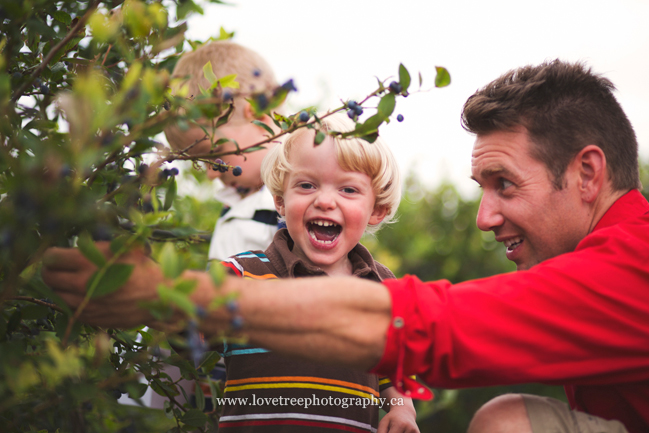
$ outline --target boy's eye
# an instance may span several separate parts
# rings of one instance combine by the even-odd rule
[[[313,187],[314,186],[308,183],[302,183],[298,185],[299,188],[304,189],[312,189]]]

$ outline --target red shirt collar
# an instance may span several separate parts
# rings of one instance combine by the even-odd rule
[[[596,225],[593,231],[614,225],[626,219],[640,216],[649,212],[649,204],[642,194],[636,189],[630,191],[618,199],[607,211]]]

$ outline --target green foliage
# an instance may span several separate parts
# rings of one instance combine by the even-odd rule
[[[171,71],[186,47],[197,48],[202,42],[185,40],[186,18],[203,10],[200,4],[191,0],[168,2],[148,0],[62,2],[53,0],[0,1],[0,191],[0,421],[5,431],[115,431],[132,426],[138,430],[201,431],[215,423],[216,416],[180,403],[177,397],[185,392],[161,368],[167,364],[178,366],[184,379],[195,379],[213,366],[219,356],[206,350],[197,333],[197,322],[205,312],[189,300],[195,284],[182,279],[184,269],[206,269],[208,241],[221,207],[213,201],[202,202],[190,197],[179,197],[173,162],[211,163],[223,153],[189,155],[192,144],[179,151],[169,150],[155,139],[167,125],[202,128],[214,151],[223,141],[213,142],[214,130],[227,122],[233,110],[233,96],[245,97],[258,112],[270,114],[281,133],[267,129],[268,139],[232,152],[241,154],[260,150],[264,144],[301,127],[316,130],[316,142],[341,132],[320,130],[320,120],[312,107],[287,117],[273,112],[295,88],[292,79],[263,95],[240,89],[235,76],[216,77],[209,62],[203,70],[211,86],[195,96],[183,94],[180,83],[171,79]],[[118,290],[131,275],[132,268],[117,261],[132,248],[142,248],[161,264],[170,282],[157,288],[161,299],[147,306],[155,317],[165,320],[174,309],[185,313],[189,335],[164,334],[144,329],[121,331],[89,327],[76,321],[88,302]],[[39,272],[43,252],[51,246],[76,247],[98,268],[88,283],[86,297],[75,312],[42,282]],[[389,92],[383,82],[359,104],[377,112],[344,136],[358,136],[373,142],[380,126],[390,120],[398,96],[408,95],[410,73],[400,64],[401,92]],[[151,411],[117,405],[116,398],[123,393],[138,400],[148,387],[168,399],[163,412],[172,422],[157,421]],[[104,257],[93,241],[110,241],[111,257]],[[216,285],[224,279],[222,267],[212,266],[211,275]],[[186,176],[205,179],[205,172],[190,169]],[[186,352],[199,364],[199,369],[175,351]],[[221,29],[218,39],[229,39],[233,34]],[[168,348],[174,342],[170,355],[162,355],[158,347]],[[213,309],[228,301],[216,299]],[[345,104],[331,112],[348,109]],[[210,383],[214,397],[219,391]]]
[[[378,233],[376,240],[369,239],[374,255],[397,275],[414,274],[424,281],[443,279],[458,282],[515,270],[515,266],[506,259],[502,245],[496,242],[492,232],[486,233],[479,230],[475,223],[479,201],[463,199],[452,185],[444,185],[433,191],[426,189],[413,178],[406,180],[406,190],[398,212],[399,221]]]

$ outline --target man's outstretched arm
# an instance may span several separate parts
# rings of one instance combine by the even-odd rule
[[[199,281],[192,297],[195,303],[206,308],[215,297],[237,292],[238,313],[243,320],[242,333],[249,337],[251,343],[285,354],[311,360],[364,369],[369,369],[377,363],[382,355],[391,314],[391,301],[387,289],[381,284],[358,278],[334,278],[330,277],[283,280],[279,281],[258,281],[240,278],[228,278],[220,288],[214,287],[210,276],[205,272],[187,271],[182,276]],[[163,329],[166,324],[157,323],[146,310],[139,306],[140,302],[157,299],[157,285],[165,281],[161,269],[141,252],[135,251],[117,261],[136,265],[127,284],[115,293],[95,299],[86,306],[80,318],[83,322],[99,326],[127,328],[143,324]],[[87,281],[97,269],[78,250],[53,248],[47,252],[44,259],[43,278],[74,310],[83,300]],[[212,312],[201,322],[202,329],[208,336],[230,331],[232,313],[223,308]],[[97,245],[108,257],[110,253],[108,243]]]

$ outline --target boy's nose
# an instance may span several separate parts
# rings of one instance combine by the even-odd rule
[[[319,209],[324,210],[330,210],[336,207],[335,197],[334,197],[333,193],[326,191],[320,191],[317,196],[314,202],[314,206]]]

